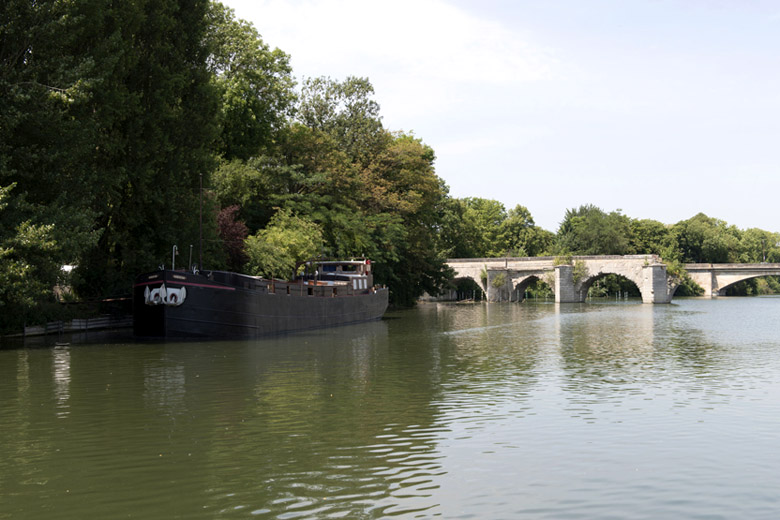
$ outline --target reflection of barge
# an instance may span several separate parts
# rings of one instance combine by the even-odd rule
[[[141,337],[249,337],[335,326],[380,319],[388,306],[388,289],[374,287],[370,261],[365,259],[339,262],[321,262],[317,265],[320,272],[291,281],[270,280],[231,272],[213,271],[193,272],[168,270],[164,269],[137,276],[133,290],[133,313],[134,335]]]

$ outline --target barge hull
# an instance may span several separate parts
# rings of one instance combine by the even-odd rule
[[[226,283],[198,274],[170,271],[160,271],[139,276],[133,290],[134,333],[137,337],[158,338],[195,338],[228,337],[233,338],[256,337],[357,323],[381,319],[388,305],[388,292],[385,288],[363,291],[357,294],[339,294],[331,288],[292,283],[279,283],[274,287],[255,278],[223,272]],[[187,292],[180,305],[160,304],[149,304],[149,291],[159,290],[163,283],[169,293],[183,290]]]

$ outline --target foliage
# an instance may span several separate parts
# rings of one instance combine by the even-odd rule
[[[217,223],[219,236],[222,241],[223,246],[227,259],[227,269],[234,271],[240,271],[248,259],[244,250],[244,242],[248,236],[248,229],[246,225],[243,221],[238,220],[236,216],[239,209],[239,205],[233,205],[222,209],[217,216]]]
[[[672,227],[672,232],[675,242],[676,248],[681,254],[682,261],[686,263],[725,263],[739,261],[739,232],[734,226],[730,226],[725,222],[700,213],[690,219],[679,222]]]
[[[0,4],[0,309],[0,330],[17,327],[31,316],[32,309],[53,298],[51,288],[59,279],[62,265],[72,263],[97,240],[99,233],[92,226],[94,196],[93,185],[100,185],[102,178],[82,162],[95,153],[96,125],[76,119],[88,102],[90,85],[100,78],[91,59],[83,54],[74,55],[71,51],[84,43],[80,39],[90,5],[81,5],[76,9],[63,3],[10,0]]]
[[[751,263],[770,262],[768,263],[780,262],[780,233],[774,233],[754,228],[744,230],[739,238],[739,248],[738,261],[747,263]]]
[[[622,214],[619,210],[608,213],[593,205],[584,205],[576,209],[567,210],[564,219],[560,225],[558,232],[558,250],[581,255],[622,255],[630,253],[630,219]]]
[[[379,230],[389,234],[384,236],[377,234],[373,242],[383,250],[376,251],[379,258],[386,257],[376,272],[377,279],[390,286],[392,302],[398,305],[412,305],[423,292],[435,295],[451,276],[451,271],[445,265],[446,256],[439,246],[438,220],[445,202],[446,190],[441,180],[436,176],[434,166],[435,156],[431,148],[412,135],[397,132],[363,172],[364,193],[371,192],[371,196],[361,201],[361,206],[367,207],[368,223],[375,221],[387,227]]]
[[[507,212],[500,202],[488,199],[469,197],[461,199],[451,199],[446,202],[441,220],[442,246],[451,257],[461,257],[538,256],[549,252],[553,243],[554,234],[536,226],[528,209],[519,205]]]
[[[526,289],[527,297],[535,299],[544,298],[542,299],[554,298],[554,293],[552,288],[554,287],[554,276],[552,277],[546,277],[533,281]]]
[[[53,237],[53,225],[34,224],[30,221],[23,221],[11,229],[1,228],[5,230],[0,237],[0,331],[6,331],[12,326],[20,327],[35,304],[47,298],[51,300],[51,285],[56,281],[59,268],[51,259],[59,254],[57,245]],[[10,210],[10,194],[14,187],[15,186],[0,187],[0,222],[7,223],[7,214]]]
[[[248,22],[235,19],[234,11],[217,2],[211,2],[207,13],[208,27],[206,37],[209,53],[207,62],[213,83],[221,99],[219,118],[221,130],[218,142],[218,153],[227,160],[238,159],[247,160],[258,155],[261,151],[271,146],[277,132],[286,126],[287,117],[291,115],[295,97],[288,55],[278,49],[272,49],[264,42],[255,28]]]
[[[297,109],[298,122],[292,122],[278,133],[274,149],[249,161],[235,160],[222,162],[215,174],[215,192],[223,206],[236,204],[251,233],[256,233],[269,225],[270,207],[284,208],[319,225],[322,232],[324,254],[334,257],[369,256],[374,262],[375,281],[390,286],[392,304],[411,305],[423,291],[434,294],[447,283],[448,274],[438,232],[440,219],[446,203],[446,185],[435,175],[433,150],[413,135],[387,132],[382,128],[377,105],[370,97],[373,89],[367,80],[350,78],[343,82],[320,78],[307,81]]]
[[[312,129],[330,135],[353,162],[365,165],[382,149],[387,134],[383,128],[379,114],[379,104],[373,99],[374,89],[368,79],[351,76],[340,82],[327,77],[309,78],[304,81],[296,118],[304,125]]]
[[[161,263],[172,245],[197,243],[200,175],[207,177],[213,165],[211,146],[217,134],[217,96],[206,65],[207,0],[148,0],[129,3],[113,3],[106,0],[70,3],[75,10],[93,8],[94,12],[83,12],[83,23],[73,31],[74,44],[68,54],[93,64],[98,78],[84,86],[85,101],[74,118],[93,126],[94,150],[79,159],[83,169],[94,173],[89,191],[93,194],[92,209],[96,215],[93,226],[102,232],[97,245],[79,259],[79,288],[82,294],[95,295],[128,290],[134,275]],[[215,225],[209,222],[206,238],[210,242],[214,239]],[[215,213],[203,210],[207,216]]]
[[[268,277],[290,277],[295,273],[300,264],[315,257],[320,253],[322,246],[322,231],[317,224],[303,217],[297,216],[287,209],[279,209],[266,228],[246,239],[247,270],[250,274]]]
[[[590,287],[588,291],[588,297],[593,298],[598,298],[609,297],[613,295],[618,295],[636,297],[642,296],[639,289],[633,282],[619,275],[613,274],[607,274],[597,279]]]
[[[508,211],[506,219],[501,223],[501,234],[505,242],[505,246],[510,255],[519,257],[530,256],[542,256],[551,250],[554,242],[554,234],[536,226],[530,212],[525,206],[518,205]]]
[[[586,265],[584,261],[579,259],[574,261],[572,272],[572,277],[575,285],[586,279],[589,273]]]
[[[648,219],[631,219],[629,236],[627,237],[630,245],[629,250],[631,254],[660,254],[665,250],[669,248],[672,242],[671,227],[657,221]]]
[[[499,273],[499,274],[495,276],[491,282],[491,286],[494,288],[498,289],[502,287],[506,284],[507,280],[507,277],[505,273]]]
[[[504,239],[501,227],[507,216],[504,206],[498,201],[480,198],[470,197],[459,200],[463,206],[463,222],[462,239],[471,249],[471,254],[475,257],[496,257],[504,254]]]
[[[728,287],[726,291],[726,296],[740,296],[759,295],[780,294],[780,279],[776,276],[766,276],[768,277],[751,279],[743,281]]]

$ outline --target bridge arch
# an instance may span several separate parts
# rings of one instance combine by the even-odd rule
[[[575,287],[580,295],[581,301],[584,301],[590,288],[596,281],[601,279],[610,274],[615,275],[627,280],[635,285],[642,297],[643,301],[652,301],[653,297],[648,292],[643,265],[639,263],[628,264],[622,261],[607,257],[578,260],[584,267],[584,277]]]
[[[510,301],[516,301],[521,302],[525,300],[525,293],[530,286],[539,282],[545,283],[554,296],[554,277],[552,272],[528,274],[514,277],[510,280],[513,288],[513,299]]]
[[[452,281],[454,285],[454,294],[450,297],[457,301],[464,300],[470,300],[479,301],[485,299],[485,290],[480,281],[468,276],[454,278]]]
[[[767,274],[752,274],[748,275],[730,277],[728,280],[724,280],[717,288],[717,296],[725,296],[728,289],[741,282],[754,279],[763,278],[771,276],[777,276],[779,275]],[[723,283],[727,283],[724,286]]]
[[[582,283],[581,289],[586,297],[591,294],[591,288],[598,282],[610,276],[614,276],[629,283],[636,290],[636,294],[641,297],[642,295],[642,287],[635,281],[623,275],[615,273],[606,273],[602,272],[595,276],[592,276]]]

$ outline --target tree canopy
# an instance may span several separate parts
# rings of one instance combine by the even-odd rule
[[[264,276],[268,278],[279,277],[288,278],[297,273],[298,268],[303,262],[317,257],[322,246],[322,231],[317,224],[307,219],[294,214],[288,209],[280,209],[272,218],[267,227],[246,239],[246,253],[248,257],[247,267],[249,274]]]

